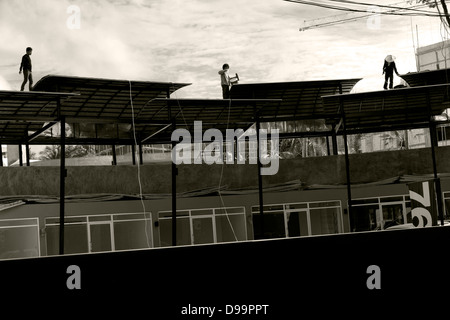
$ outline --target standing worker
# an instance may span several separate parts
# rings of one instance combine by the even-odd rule
[[[387,90],[388,88],[388,81],[389,83],[389,89],[393,89],[393,74],[395,70],[396,75],[399,76],[395,63],[395,57],[391,55],[386,56],[386,57],[384,61],[383,69],[383,73],[385,76],[384,89]]]
[[[228,74],[229,66],[228,64],[224,64],[221,68],[223,69],[218,72],[221,77],[221,83],[222,89],[223,99],[229,99],[230,97],[230,90],[231,86],[237,84],[239,81],[239,77],[237,73],[236,72],[235,77],[230,77]]]
[[[21,91],[24,91],[24,88],[28,80],[29,82],[29,89],[31,92],[32,88],[33,81],[32,74],[32,65],[30,55],[32,54],[32,50],[31,46],[26,48],[26,53],[22,58],[22,59],[20,67],[19,72],[20,75],[23,69],[24,80],[21,86]]]
[[[225,63],[222,67],[222,68],[223,69],[218,72],[221,77],[221,85],[222,89],[223,99],[229,99],[230,95],[230,78],[228,74],[229,66],[229,65]]]

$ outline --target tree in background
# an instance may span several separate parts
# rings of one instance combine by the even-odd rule
[[[450,18],[448,8],[444,0],[436,1],[438,0],[410,0],[409,3],[422,3],[427,5],[431,8],[436,8],[441,16],[441,20],[446,24],[447,28],[450,28]]]
[[[89,146],[77,145],[68,145],[65,149],[65,158],[73,158],[89,156],[93,154]],[[61,147],[58,145],[50,145],[45,147],[45,149],[39,153],[39,159],[42,160],[61,159]]]

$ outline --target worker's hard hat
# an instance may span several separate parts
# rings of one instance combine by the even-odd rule
[[[385,59],[386,61],[390,63],[391,62],[393,62],[396,58],[395,56],[391,55],[387,55]]]

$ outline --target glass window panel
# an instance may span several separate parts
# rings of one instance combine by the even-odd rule
[[[410,203],[407,203],[406,206],[406,223],[412,223],[412,218],[411,207]]]
[[[177,226],[176,237],[177,245],[191,245],[191,235],[189,218],[177,218],[177,223],[176,228]],[[172,246],[172,219],[159,219],[160,242],[160,246],[164,247],[168,246]]]
[[[286,209],[306,209],[307,207],[307,203],[297,203],[295,204],[290,204],[286,205]]]
[[[352,200],[352,205],[356,205],[373,204],[378,204],[379,202],[378,198],[371,198],[369,199],[360,199]]]
[[[150,213],[146,212],[145,214],[145,216],[143,212],[142,213],[124,214],[115,214],[113,215],[113,219],[114,221],[133,220],[142,220],[147,219],[148,221],[151,217],[150,218]]]
[[[102,221],[110,221],[111,219],[111,215],[100,215],[98,216],[90,216],[88,217],[89,221],[89,222]]]
[[[403,200],[403,196],[396,196],[394,197],[384,197],[380,198],[380,202],[384,203],[387,202],[402,202]]]
[[[163,212],[159,212],[158,214],[160,218],[171,218],[172,216],[172,212],[170,211],[161,211]],[[189,211],[187,210],[177,210],[176,214],[177,216],[178,217],[189,216]]]
[[[305,211],[299,211],[297,212],[287,212],[286,215],[288,227],[288,237],[306,236],[309,234],[308,229],[307,212]]]
[[[241,207],[237,207],[239,208],[221,208],[215,209],[215,214],[229,214],[227,215],[234,214],[240,214],[245,213],[245,208]]]
[[[379,205],[369,205],[365,206],[359,206],[353,207],[352,216],[350,217],[352,232],[367,231],[375,230],[380,227],[377,217],[379,209]]]
[[[46,225],[53,224],[59,224],[59,218],[46,218],[45,221]]]
[[[72,223],[80,223],[87,222],[87,217],[85,216],[81,217],[66,217],[64,218],[65,224]],[[59,217],[57,218],[46,218],[46,225],[55,224],[59,225],[59,221],[60,221]]]
[[[228,216],[224,215],[220,215],[215,217],[216,221],[216,232],[217,242],[221,242],[242,241],[247,239],[245,224],[245,215],[230,215]]]
[[[198,210],[191,210],[191,215],[195,216],[200,215],[211,215],[213,214],[213,210],[211,209],[200,209]]]
[[[144,221],[145,220],[128,221],[114,222],[114,228],[115,250],[123,250],[132,249],[147,248],[152,246],[151,233],[151,224],[150,220]]]
[[[310,208],[314,208],[331,207],[335,207],[340,206],[340,202],[338,201],[328,201],[326,202],[321,202],[313,203],[309,203]]]
[[[104,224],[91,224],[90,227],[91,252],[96,252],[111,251],[112,249],[110,223],[106,223]]]
[[[88,245],[88,239],[87,224],[66,224],[64,230],[64,254],[85,253],[89,252]],[[59,226],[46,226],[46,233],[47,255],[55,255],[59,254]]]
[[[214,239],[213,222],[212,218],[196,218],[192,220],[193,240],[193,244],[199,244],[214,243]]]
[[[38,224],[38,223],[37,219],[9,219],[5,220],[0,220],[0,227],[13,226],[37,226]]]
[[[264,205],[263,208],[264,212],[276,211],[280,211],[283,212],[284,210],[284,206],[282,205]],[[259,206],[252,206],[252,213],[259,213],[260,209]]]
[[[401,224],[404,224],[403,209],[403,205],[401,204],[391,204],[387,205],[383,205],[382,207],[383,221],[383,229],[385,229],[389,227]]]
[[[335,208],[325,208],[319,209],[310,210],[310,214],[311,232],[312,235],[317,235],[338,233],[339,231],[338,225],[339,209]]]
[[[0,228],[0,259],[22,258],[31,257],[39,257],[39,230],[37,226],[29,227]]]
[[[283,212],[275,213],[263,213],[263,221],[260,214],[253,214],[253,221],[254,235],[255,239],[278,238],[282,238],[286,237],[285,227],[284,220],[284,213]],[[261,229],[263,225],[263,230]]]

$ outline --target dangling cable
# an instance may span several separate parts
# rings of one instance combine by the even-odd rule
[[[222,149],[222,164],[220,177],[219,181],[218,192],[223,208],[224,208],[226,217],[232,231],[235,241],[239,241],[236,234],[233,226],[229,217],[228,211],[227,211],[223,197],[221,193],[221,189],[223,176],[224,171],[225,161],[223,158],[223,147]],[[229,99],[228,112],[228,116],[226,129],[228,130],[229,123],[230,119],[231,101],[233,100]],[[234,158],[234,153],[233,156]]]
[[[147,219],[146,209],[143,197],[143,191],[141,179],[141,176],[140,161],[137,161],[137,173],[139,189],[139,196],[143,210],[144,218],[145,230],[146,240],[148,248],[151,248],[148,232]],[[133,135],[135,146],[138,146],[136,134],[135,120],[135,116],[133,103],[132,92],[132,87],[130,79],[129,82],[129,91],[130,101],[132,116],[132,127]]]

